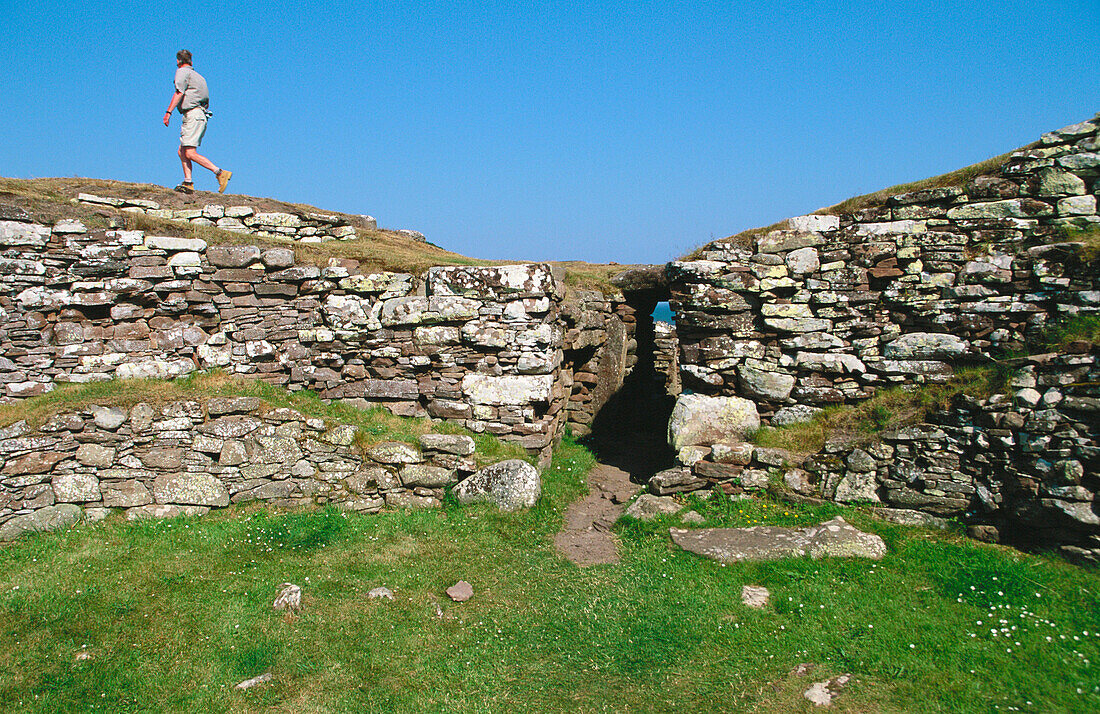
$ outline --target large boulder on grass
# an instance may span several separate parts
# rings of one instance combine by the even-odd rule
[[[511,511],[533,507],[541,494],[541,481],[538,471],[527,462],[519,459],[512,459],[493,464],[479,471],[455,486],[452,491],[459,502],[463,504],[482,503],[493,503],[503,511]]]
[[[670,445],[677,451],[686,446],[695,445],[708,445],[720,442],[736,442],[745,440],[760,427],[760,418],[755,403],[745,398],[689,394],[678,397],[669,422],[668,437]]]

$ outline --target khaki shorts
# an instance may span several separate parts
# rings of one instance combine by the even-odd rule
[[[207,116],[205,110],[201,107],[196,107],[184,112],[180,134],[180,142],[183,147],[197,147],[201,145],[202,139],[207,127]]]

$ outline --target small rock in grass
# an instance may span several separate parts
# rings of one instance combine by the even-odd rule
[[[815,683],[802,695],[816,706],[829,706],[834,698],[839,692],[850,680],[850,674],[843,674],[823,682]]]
[[[686,524],[697,525],[704,523],[705,519],[702,515],[695,511],[690,511],[682,516],[682,522]]]
[[[235,686],[236,689],[245,690],[258,685],[271,681],[273,676],[269,671],[256,677],[242,681]]]
[[[389,588],[382,586],[371,589],[368,593],[368,598],[372,599],[379,598],[393,600],[395,595],[393,593]]]
[[[746,606],[758,609],[762,609],[766,607],[770,596],[770,591],[765,587],[761,586],[743,585],[741,596],[743,602]]]
[[[472,586],[464,580],[461,580],[446,590],[446,594],[455,602],[463,602],[468,600],[473,597],[474,592]]]
[[[273,604],[273,608],[277,610],[287,610],[291,612],[297,612],[300,608],[301,588],[291,583],[284,583],[279,587],[283,588]]]
[[[661,516],[672,515],[680,511],[684,507],[669,496],[657,496],[650,494],[642,494],[625,510],[625,515],[642,521],[651,521]]]

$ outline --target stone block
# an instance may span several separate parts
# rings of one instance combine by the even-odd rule
[[[217,477],[204,473],[172,473],[157,476],[153,484],[153,494],[158,504],[172,504],[225,507],[230,504],[230,497],[225,485]]]
[[[733,440],[742,441],[759,428],[760,420],[755,404],[747,399],[739,397],[714,397],[696,394],[685,394],[678,398],[670,419],[668,431],[670,445],[677,451],[685,446],[701,444],[705,445]]]

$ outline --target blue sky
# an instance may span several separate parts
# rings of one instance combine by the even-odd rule
[[[231,191],[374,215],[383,227],[420,229],[434,244],[482,258],[663,262],[715,238],[828,205],[857,194],[959,168],[1034,140],[1040,133],[1088,118],[1100,109],[1095,39],[1100,31],[1098,2],[692,2],[562,3],[556,2],[308,3],[172,2],[1,2],[6,24],[0,58],[0,176],[85,176],[175,185],[180,179],[177,114],[169,130],[160,123],[169,100],[175,50],[188,47],[211,88],[213,117],[201,152],[235,172]],[[199,188],[216,188],[211,174],[195,169]]]

